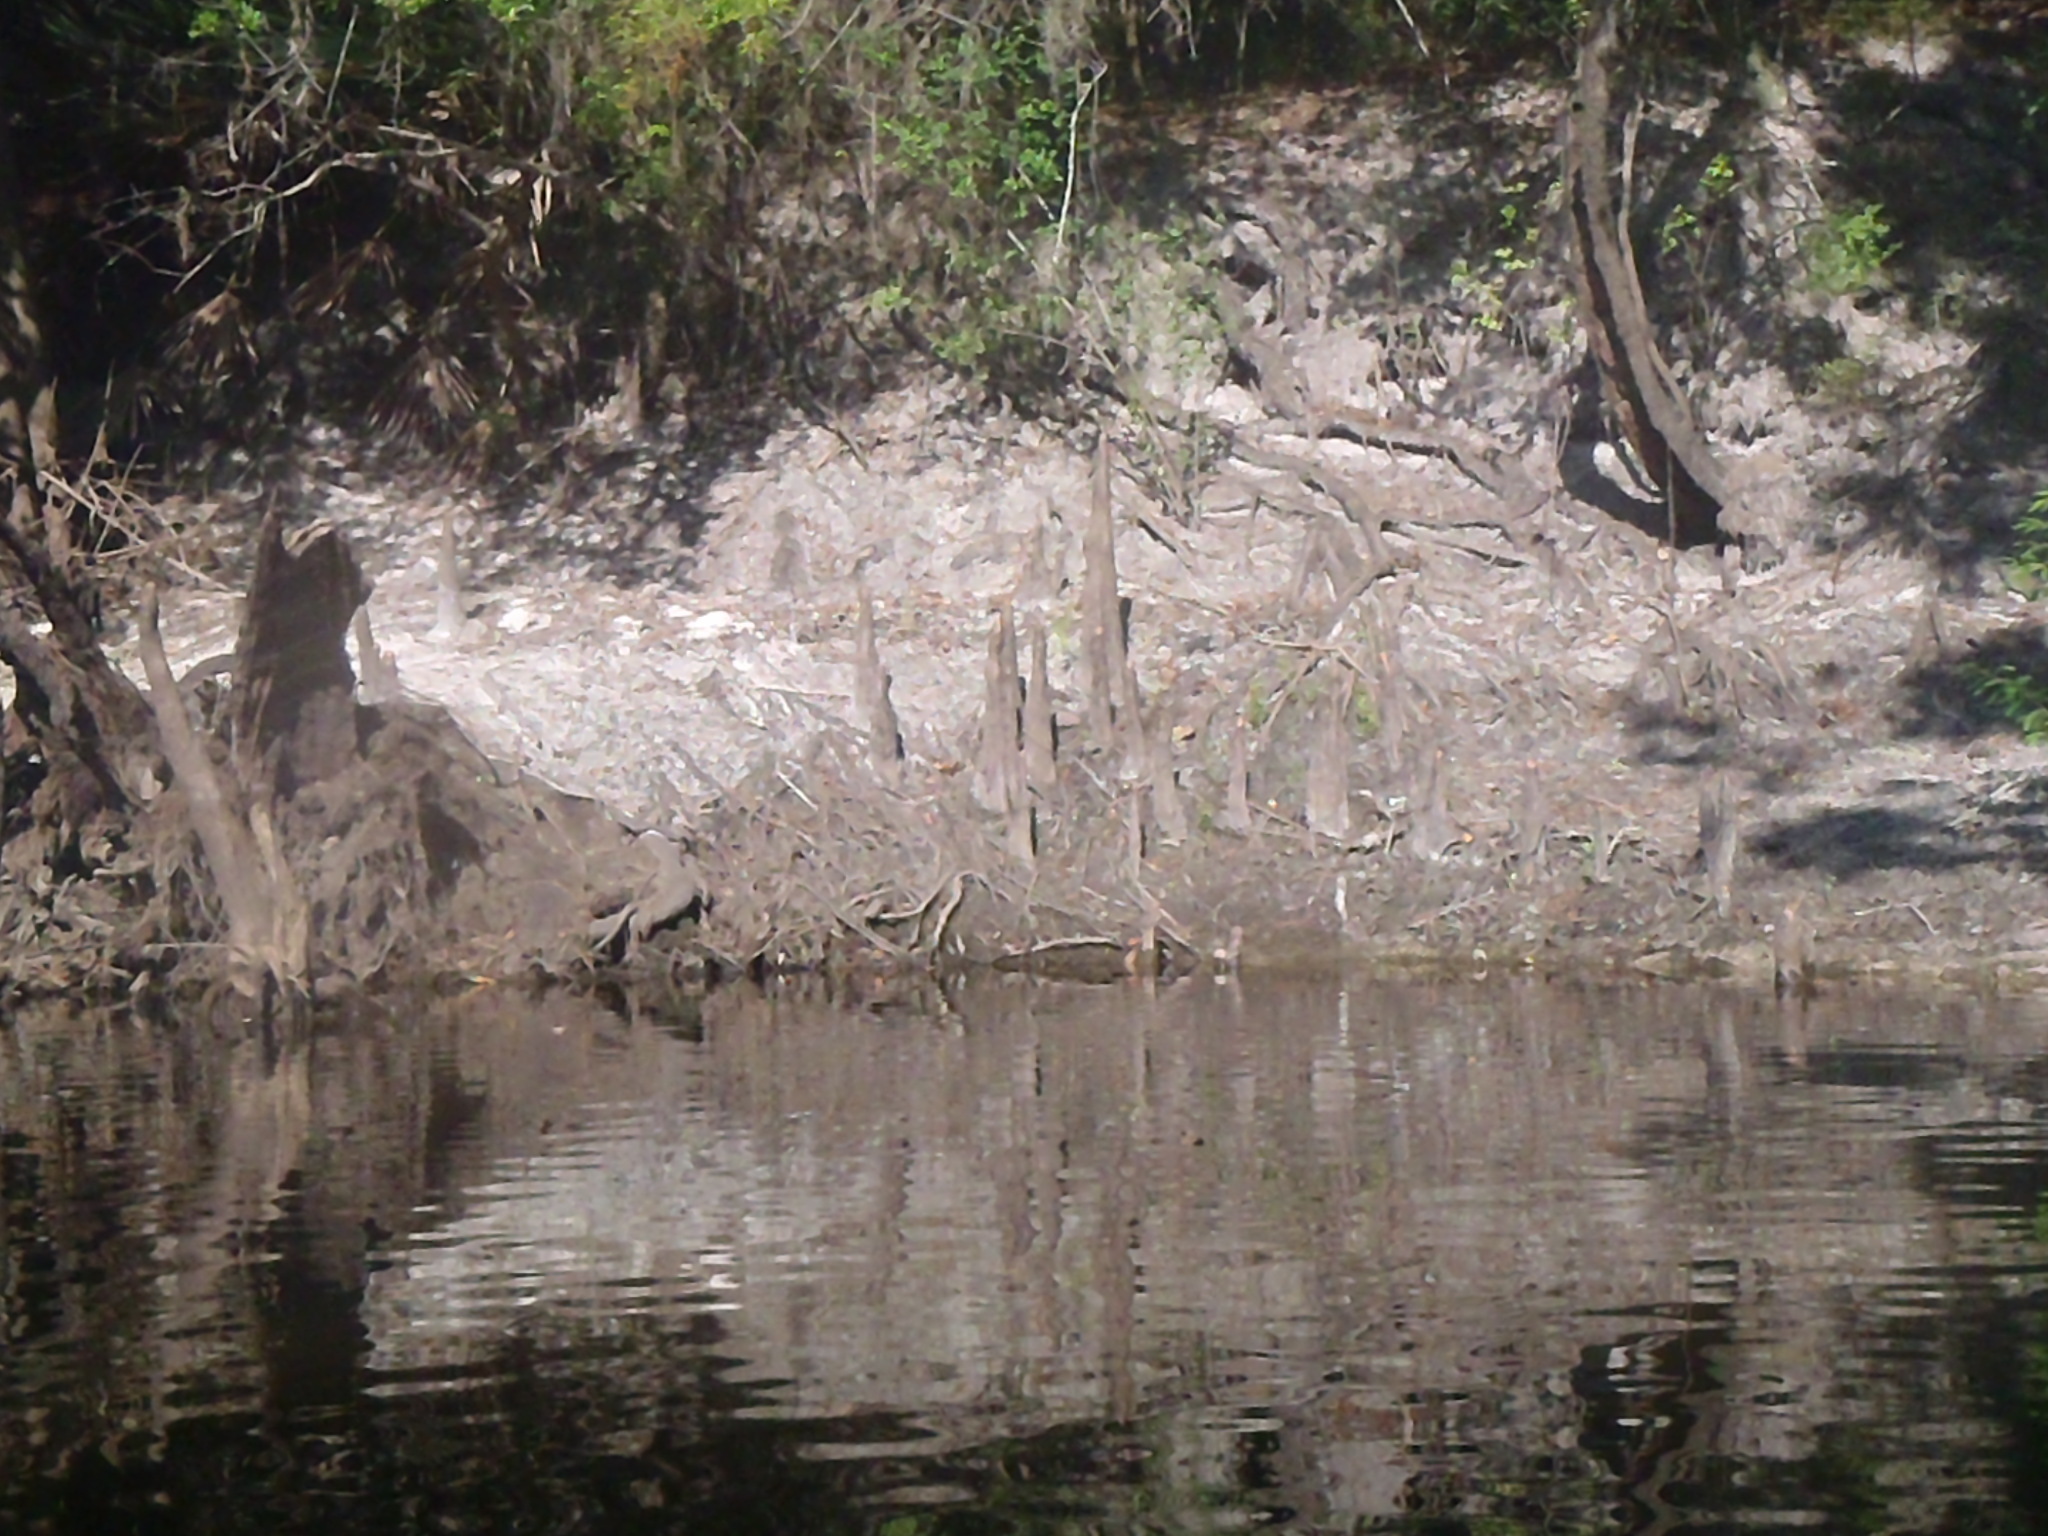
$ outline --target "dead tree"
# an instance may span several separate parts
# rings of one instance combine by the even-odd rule
[[[0,660],[13,672],[14,695],[4,739],[11,762],[10,798],[19,783],[27,786],[26,804],[10,806],[8,832],[29,839],[10,852],[10,867],[76,868],[88,832],[123,821],[155,788],[157,756],[142,695],[109,661],[93,628],[91,595],[70,545],[67,522],[45,500],[42,477],[54,471],[54,394],[46,372],[20,215],[21,202],[7,125],[0,116]]]
[[[45,502],[54,433],[3,115],[0,119],[0,660],[14,681],[0,738],[8,796],[0,810],[0,900],[27,914],[28,941],[0,950],[0,985],[93,986],[136,980],[170,951],[207,964],[224,955],[226,978],[245,991],[297,994],[329,979],[366,981],[397,954],[433,969],[471,969],[477,956],[584,957],[588,916],[602,900],[634,943],[703,903],[674,849],[637,850],[648,881],[628,909],[614,905],[625,829],[542,786],[500,774],[443,714],[387,697],[376,709],[359,706],[345,643],[368,589],[341,534],[319,523],[286,535],[281,505],[268,508],[232,668],[225,743],[209,738],[167,663],[152,596],[140,616],[148,697],[110,662],[94,626],[85,561]],[[869,718],[887,718],[885,677]],[[58,911],[85,919],[42,923]]]
[[[1350,782],[1351,726],[1354,680],[1349,671],[1340,669],[1333,690],[1321,701],[1313,722],[1306,776],[1306,820],[1311,833],[1342,843],[1349,842],[1351,830]]]
[[[865,733],[870,760],[878,775],[886,782],[894,782],[903,752],[901,730],[891,697],[891,678],[882,661],[877,641],[871,595],[864,580],[859,583],[856,629],[855,698],[856,726]]]
[[[1004,815],[1006,844],[1013,855],[1028,862],[1034,855],[1033,820],[1030,788],[1021,735],[1020,683],[1014,621],[1009,604],[1001,603],[996,610],[988,644],[985,678],[980,770],[977,776],[977,792],[985,807]]]
[[[1727,772],[1716,773],[1703,788],[1699,808],[1699,842],[1698,861],[1706,876],[1712,902],[1718,916],[1725,917],[1732,912],[1735,869],[1739,845],[1739,830],[1734,783]]]
[[[257,558],[234,658],[234,736],[247,762],[262,766],[249,776],[288,799],[299,786],[331,778],[358,757],[355,680],[344,641],[369,592],[345,540],[333,527],[317,524],[285,537],[281,504],[274,496],[258,533]]]
[[[1024,749],[1028,780],[1033,793],[1042,798],[1052,796],[1058,788],[1056,756],[1057,738],[1050,691],[1047,635],[1043,621],[1033,619],[1030,630],[1030,672],[1023,714]]]
[[[150,687],[149,698],[173,773],[183,790],[186,809],[226,913],[231,975],[246,990],[255,991],[263,979],[293,989],[306,979],[309,937],[306,910],[282,851],[267,798],[248,799],[213,762],[187,714],[185,702],[167,660],[158,627],[158,599],[153,589],[146,597],[141,617],[142,654]]]

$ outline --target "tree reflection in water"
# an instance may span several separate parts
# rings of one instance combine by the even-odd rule
[[[587,1002],[481,994],[277,1046],[88,1017],[17,1016],[0,1036],[6,1352],[0,1356],[0,1526],[51,1530],[934,1531],[1188,1529],[1669,1531],[1783,1520],[1832,1528],[2033,1530],[2048,1511],[2048,1218],[2048,1067],[2032,1006],[1867,996],[1806,1007],[1708,990],[1201,983],[1155,991],[1004,984],[887,1011],[736,989],[711,995],[696,1018],[627,1018]]]

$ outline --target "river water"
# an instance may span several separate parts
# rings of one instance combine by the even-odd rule
[[[1263,1525],[1308,1532],[2036,1531],[2048,1526],[2048,1006],[1860,993],[1802,1004],[1675,987],[1584,990],[1541,985],[1215,984],[1149,990],[1015,984],[878,1003],[728,989],[679,1014],[630,1016],[591,1002],[489,989],[283,1043],[81,1015],[24,1014],[1,1024],[0,1530],[87,1532],[1217,1532]]]

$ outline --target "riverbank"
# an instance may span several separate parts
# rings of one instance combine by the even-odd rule
[[[1814,182],[1854,90],[1913,85],[1883,56],[1786,77],[1738,142],[1741,186],[1712,208],[1718,240],[1751,259],[1678,332],[1672,355],[1730,485],[1726,547],[1670,548],[1657,507],[1604,436],[1575,317],[1561,204],[1542,195],[1563,87],[1503,83],[1474,117],[1361,92],[1295,93],[1129,131],[1111,163],[1134,175],[1177,147],[1199,231],[1135,275],[1127,375],[1066,422],[1025,418],[933,367],[855,403],[739,422],[595,412],[514,483],[481,489],[387,460],[341,432],[306,438],[295,518],[342,528],[372,581],[367,694],[443,707],[487,760],[578,806],[640,862],[565,892],[530,853],[494,864],[487,838],[442,873],[491,919],[452,952],[462,970],[1033,965],[1104,975],[1215,964],[1303,966],[1350,960],[1798,981],[1893,971],[2025,984],[2048,970],[2048,756],[1995,717],[1986,684],[2040,662],[2035,606],[2005,576],[2037,456],[1979,341],[2005,290],[1980,275],[1970,309],[1928,310],[1896,249],[1846,292],[1815,285],[1831,215]],[[1434,240],[1440,257],[1505,219],[1537,231],[1498,272],[1446,261],[1398,307],[1375,301],[1358,277]],[[233,558],[222,583],[166,597],[167,641],[180,668],[234,649]],[[160,519],[217,561],[249,513],[230,495],[166,500]],[[1483,173],[1482,207],[1399,217],[1393,199]],[[1926,146],[1959,206],[1995,171],[1956,147]],[[1657,110],[1673,157],[1715,83]],[[1652,269],[1682,261],[1695,226],[1679,223]],[[1824,332],[1833,358],[1815,367],[1791,343]]]
[[[886,400],[840,429],[789,427],[715,487],[704,543],[665,572],[623,579],[600,547],[540,575],[516,546],[475,560],[459,628],[441,624],[440,513],[483,521],[479,509],[336,475],[319,511],[350,526],[376,580],[372,628],[406,692],[446,707],[483,750],[687,847],[713,904],[686,942],[730,965],[817,963],[871,946],[882,963],[1125,949],[1156,933],[1184,966],[1232,948],[1254,967],[1365,959],[1769,977],[1809,956],[1783,929],[1803,926],[1817,973],[2036,974],[2048,963],[2048,905],[2039,889],[2048,753],[1973,721],[1964,677],[1975,645],[2028,618],[2013,593],[1946,594],[1925,560],[1874,544],[1825,551],[1797,541],[1774,569],[1736,573],[1710,550],[1673,553],[1559,497],[1527,542],[1446,516],[1385,526],[1395,567],[1344,606],[1327,572],[1303,570],[1316,525],[1253,500],[1175,524],[1116,479],[1117,554],[1148,741],[1171,762],[1174,826],[1121,744],[1090,739],[1080,603],[1090,466],[1082,449],[1027,426],[1008,442],[928,397]],[[1021,854],[984,772],[985,652],[997,605],[1045,633],[1057,779],[1033,792],[1033,856]],[[877,759],[858,708],[861,582],[904,745],[901,759]],[[1355,451],[1387,500],[1459,494],[1446,465]],[[190,595],[175,606],[174,651],[189,660],[223,646],[234,603]],[[1319,754],[1342,765],[1342,799],[1309,804]]]

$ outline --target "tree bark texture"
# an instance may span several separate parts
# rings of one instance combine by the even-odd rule
[[[1608,65],[1619,43],[1618,0],[1603,0],[1590,19],[1579,49],[1578,75],[1565,127],[1564,169],[1576,248],[1582,310],[1609,404],[1638,461],[1667,499],[1671,536],[1681,547],[1722,541],[1719,512],[1728,499],[1720,468],[1654,341],[1640,278],[1615,205],[1609,138],[1611,99]]]
[[[236,649],[234,729],[237,745],[253,763],[270,759],[275,765],[274,789],[288,799],[299,785],[330,779],[358,757],[355,678],[346,653],[346,635],[369,590],[345,541],[337,530],[320,524],[287,542],[280,505],[273,499],[259,531],[256,565]]]

